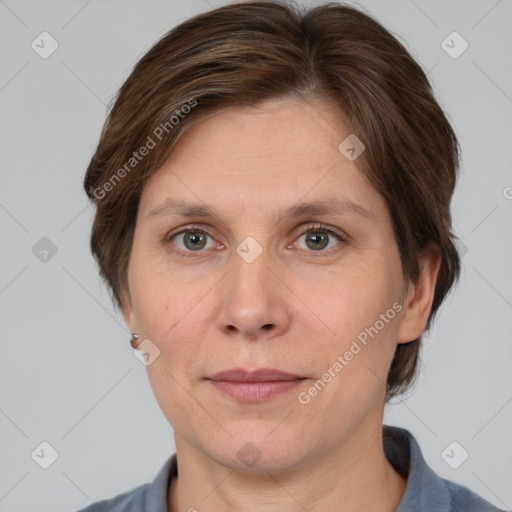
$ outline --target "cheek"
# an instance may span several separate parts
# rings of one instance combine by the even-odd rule
[[[204,417],[205,412],[200,403],[194,396],[194,390],[190,388],[189,381],[174,368],[169,364],[169,360],[164,356],[158,359],[151,365],[147,367],[148,379],[158,406],[169,423],[177,432],[184,433],[186,438],[191,432],[191,425],[197,425],[204,423],[207,429],[207,422]]]
[[[133,286],[132,301],[138,327],[144,337],[151,339],[158,346],[162,357],[158,359],[175,375],[184,377],[186,371],[193,376],[197,373],[195,369],[198,360],[207,359],[206,345],[199,341],[205,339],[205,332],[211,327],[214,317],[210,298],[205,294],[216,284],[215,276],[203,279],[191,279],[184,277],[175,270],[169,271],[158,268],[154,265],[145,264],[133,267],[132,278]],[[147,370],[150,377],[153,370],[151,365]]]
[[[360,261],[357,265],[348,265],[335,275],[324,279],[316,284],[308,299],[317,315],[330,329],[331,337],[339,339],[343,344],[349,338],[353,338],[366,328],[374,324],[400,297],[400,281],[392,265],[385,265],[381,262],[373,261],[364,262]],[[305,289],[299,293],[305,294],[308,290]]]
[[[200,295],[199,285],[193,283],[183,284],[169,272],[158,270],[153,266],[148,264],[149,258],[139,264],[137,260],[134,259],[130,277],[130,286],[134,311],[137,318],[138,326],[145,336],[149,337],[153,336],[157,340],[165,340],[175,329],[199,299]]]
[[[329,330],[323,329],[327,336],[319,338],[314,357],[321,380],[330,380],[323,400],[318,401],[317,406],[332,404],[334,413],[344,407],[354,410],[364,408],[383,392],[392,358],[396,347],[396,338],[401,305],[398,301],[400,296],[400,267],[396,265],[396,260],[383,258],[381,254],[380,258],[367,259],[364,264],[361,258],[357,264],[349,265],[333,279],[326,279],[321,285],[317,284],[310,299],[324,324],[328,326]],[[336,376],[330,378],[329,369]]]
[[[160,353],[153,363],[145,368],[156,400],[161,410],[171,425],[180,431],[187,431],[190,424],[202,417],[203,412],[193,397],[196,392],[195,388],[201,375],[197,366],[198,361],[208,360],[208,356],[205,352],[206,346],[197,341],[205,338],[202,334],[205,324],[205,319],[201,317],[202,309],[196,305],[203,295],[201,283],[191,283],[184,287],[162,274],[151,275],[148,271],[133,292],[137,321],[143,335],[151,340],[158,346]]]
[[[311,360],[317,369],[316,382],[312,382],[304,400],[311,399],[310,413],[316,416],[329,418],[327,432],[337,437],[336,428],[332,427],[346,421],[347,413],[352,417],[355,426],[384,396],[389,368],[396,346],[396,336],[400,310],[398,288],[389,277],[380,273],[372,273],[368,271],[347,276],[342,284],[329,286],[322,298],[314,301],[315,305],[322,314],[322,320],[333,330],[326,337],[320,338],[316,349],[311,355]]]

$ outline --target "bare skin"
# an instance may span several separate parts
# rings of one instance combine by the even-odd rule
[[[405,491],[406,482],[387,461],[381,444],[386,379],[397,344],[412,341],[423,332],[430,312],[440,259],[435,253],[422,259],[422,276],[417,284],[404,282],[399,255],[386,202],[338,147],[350,132],[338,110],[319,100],[268,100],[257,108],[228,108],[196,123],[185,133],[163,167],[148,179],[141,196],[129,268],[125,320],[130,329],[159,347],[160,355],[146,370],[160,408],[174,429],[179,477],[169,486],[168,512],[189,511],[356,511],[395,512]],[[249,371],[263,367],[277,369],[303,377],[293,389],[264,400],[245,403],[218,389],[208,377],[224,369],[243,368]],[[152,215],[148,213],[169,199],[211,206],[220,217],[186,216],[169,208]],[[287,216],[283,213],[292,206],[332,199],[345,201],[340,211]],[[349,350],[357,336],[372,325],[379,331],[337,373],[332,370],[334,363]],[[317,393],[309,389],[330,370],[332,379]],[[241,455],[248,447],[261,458],[251,466]],[[247,245],[247,236],[256,241],[262,251],[251,263],[240,255],[254,255],[257,245]]]

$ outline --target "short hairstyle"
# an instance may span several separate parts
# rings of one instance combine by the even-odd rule
[[[273,0],[229,4],[186,20],[168,32],[140,59],[114,99],[103,128],[97,148],[88,166],[84,180],[84,189],[96,208],[90,241],[90,247],[116,307],[122,309],[130,301],[127,273],[139,201],[145,179],[160,168],[185,130],[204,115],[233,106],[256,106],[264,100],[291,97],[305,99],[320,98],[334,103],[353,133],[364,143],[365,149],[355,163],[385,200],[390,213],[405,279],[416,283],[419,279],[419,259],[427,248],[435,246],[442,258],[427,328],[460,272],[460,260],[451,230],[450,200],[454,190],[459,162],[459,145],[451,125],[435,99],[426,75],[401,43],[375,19],[359,10],[339,3],[327,3],[308,9],[285,1]],[[397,345],[386,383],[386,402],[409,388],[416,378],[421,337],[411,342]]]

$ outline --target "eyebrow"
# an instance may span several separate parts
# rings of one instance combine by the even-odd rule
[[[279,220],[308,216],[338,214],[350,216],[358,216],[373,220],[375,219],[373,213],[360,205],[346,198],[330,198],[328,199],[298,204],[291,206],[279,215]],[[161,215],[203,218],[214,218],[222,221],[222,216],[216,209],[205,204],[193,203],[168,199],[162,203],[149,211],[145,217],[146,219]]]

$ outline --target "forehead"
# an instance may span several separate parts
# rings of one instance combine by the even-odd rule
[[[255,107],[231,107],[215,112],[196,122],[185,132],[162,167],[147,180],[141,199],[141,209],[145,215],[168,198],[181,201],[211,203],[227,207],[231,204],[244,207],[250,204],[259,210],[299,203],[303,198],[305,202],[328,200],[343,196],[371,212],[378,195],[359,169],[357,160],[352,162],[340,149],[340,144],[351,134],[342,113],[331,104],[320,100],[300,100],[287,98],[267,101]]]
[[[180,143],[181,150],[202,148],[202,151],[214,156],[218,154],[225,158],[246,159],[264,159],[300,155],[306,155],[321,161],[339,152],[339,143],[350,133],[349,126],[342,111],[329,102],[315,98],[286,98],[266,100],[255,106],[232,106],[208,114],[190,127]],[[314,157],[310,150],[321,150]]]

